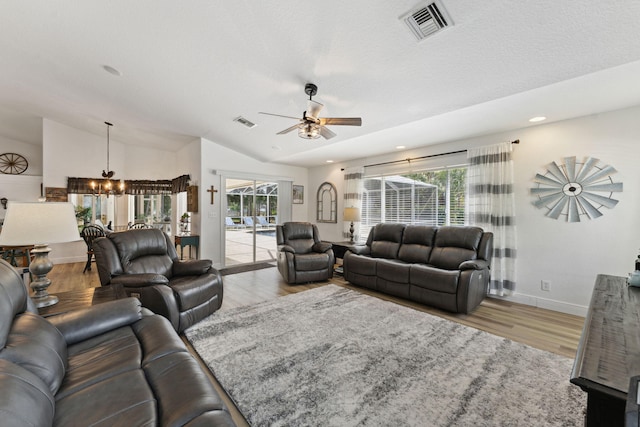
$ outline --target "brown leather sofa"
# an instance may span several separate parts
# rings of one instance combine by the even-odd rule
[[[7,262],[0,260],[0,425],[5,426],[229,426],[235,425],[221,399],[204,371],[192,356],[167,320],[143,308],[136,298],[126,298],[47,318],[38,315],[20,276]]]
[[[290,284],[295,284],[328,280],[333,277],[333,270],[335,262],[335,257],[330,243],[321,241],[316,225],[306,222],[287,222],[281,225],[276,226],[277,258],[278,269],[285,281]]]
[[[134,296],[140,299],[144,307],[167,318],[177,332],[181,332],[190,326],[208,316],[220,308],[223,298],[223,282],[220,273],[212,267],[212,260],[179,260],[175,248],[166,234],[158,229],[132,229],[125,231],[112,233],[93,241],[93,247],[101,285],[121,284],[127,296]]]
[[[461,313],[470,313],[482,302],[487,293],[490,276],[490,267],[493,249],[493,234],[476,227],[447,226],[441,227],[385,223],[378,224],[372,229],[365,246],[354,246],[345,254],[343,267],[345,279],[354,284],[449,311]]]

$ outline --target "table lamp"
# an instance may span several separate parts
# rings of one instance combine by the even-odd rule
[[[47,244],[68,242],[80,240],[78,228],[73,204],[69,203],[37,202],[9,202],[0,237],[0,246],[33,246],[31,253],[34,257],[29,266],[30,272],[34,278],[30,285],[34,292],[33,301],[38,308],[52,305],[58,303],[58,297],[48,294],[47,289],[52,282],[46,277],[53,267],[53,263],[49,260],[48,255],[51,250]]]
[[[355,207],[348,207],[344,209],[343,216],[343,221],[350,221],[350,242],[354,244],[354,222],[360,221],[360,209]]]

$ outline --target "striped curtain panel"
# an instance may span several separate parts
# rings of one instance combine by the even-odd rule
[[[482,227],[485,231],[494,232],[494,250],[491,268],[490,294],[502,296],[511,294],[515,289],[516,234],[515,217],[515,202],[513,184],[512,144],[508,142],[499,144],[470,149],[466,152],[469,162],[467,182],[468,186],[468,224]]]
[[[345,169],[344,180],[344,208],[358,208],[361,213],[362,211],[362,199],[363,189],[364,167],[353,168]],[[343,237],[346,241],[350,239],[350,222],[343,221]],[[361,238],[359,230],[360,226],[360,222],[354,222],[354,239],[357,243]],[[364,236],[365,240],[368,236]]]

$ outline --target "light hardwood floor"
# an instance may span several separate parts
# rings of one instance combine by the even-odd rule
[[[566,314],[492,298],[485,299],[478,309],[468,315],[453,314],[372,291],[350,285],[340,276],[336,276],[330,281],[335,284],[426,312],[534,347],[574,359],[584,320],[583,317]],[[226,310],[241,306],[254,304],[281,296],[306,290],[325,285],[330,282],[303,285],[286,285],[275,267],[247,272],[224,276],[224,296],[222,310]],[[95,263],[90,272],[82,273],[84,263],[56,264],[48,277],[53,281],[49,289],[50,293],[62,292],[100,286]]]

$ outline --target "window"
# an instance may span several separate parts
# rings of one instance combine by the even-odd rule
[[[408,224],[447,225],[465,225],[466,168],[462,167],[386,176],[372,176],[364,178],[364,186],[362,208],[361,237],[366,238],[370,229],[378,223],[391,222],[396,222]]]

